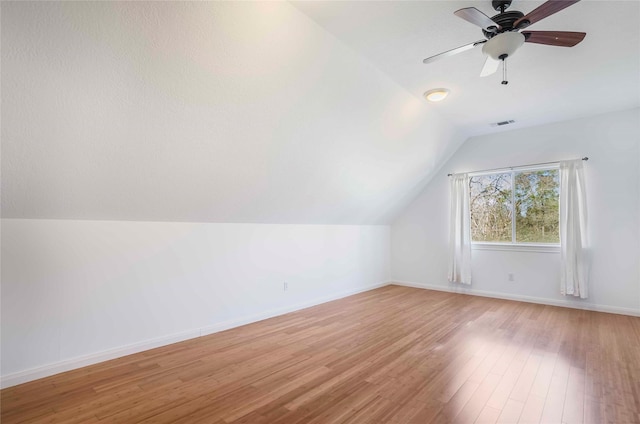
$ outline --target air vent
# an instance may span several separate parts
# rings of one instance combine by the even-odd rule
[[[503,121],[495,123],[489,124],[494,127],[497,126],[502,126],[509,125],[515,123],[515,121],[513,120],[506,120],[508,121]]]

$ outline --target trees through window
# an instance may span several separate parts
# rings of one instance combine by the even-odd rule
[[[539,169],[532,170],[511,171],[478,175],[470,178],[471,237],[474,242],[525,243],[559,243],[559,169]]]

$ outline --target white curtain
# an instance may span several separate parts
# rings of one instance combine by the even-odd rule
[[[560,233],[561,255],[561,294],[570,295],[582,298],[588,298],[588,266],[586,254],[586,229],[587,219],[585,181],[582,159],[560,162]]]
[[[471,248],[470,225],[470,205],[469,178],[467,174],[455,174],[450,177],[450,194],[451,198],[450,213],[450,243],[448,281],[457,283],[471,284]]]

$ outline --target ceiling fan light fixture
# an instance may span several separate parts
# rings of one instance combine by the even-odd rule
[[[437,88],[428,91],[424,93],[424,96],[428,101],[433,102],[438,102],[444,100],[448,95],[450,91],[451,90],[449,90],[445,88]]]
[[[525,41],[525,36],[518,32],[505,32],[495,36],[485,43],[482,49],[483,53],[489,56],[495,60],[500,60],[513,55],[517,49],[523,45]]]

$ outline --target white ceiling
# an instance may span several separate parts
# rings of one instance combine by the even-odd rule
[[[501,86],[501,72],[485,78],[478,77],[484,62],[481,47],[426,65],[422,63],[422,59],[459,46],[483,39],[481,29],[455,16],[452,12],[465,7],[476,7],[489,16],[496,14],[488,1],[295,1],[293,5],[416,96],[436,87],[448,87],[452,92],[447,100],[433,106],[453,123],[470,135],[497,131],[489,123],[513,119],[517,124],[503,128],[524,127],[640,106],[640,1],[581,1],[531,26],[530,30],[578,31],[588,33],[583,42],[572,48],[555,47],[526,43],[508,62],[509,85]],[[544,2],[515,0],[509,10],[519,10],[526,14]]]
[[[580,2],[531,28],[587,31],[585,42],[571,49],[524,45],[510,63],[510,85],[501,87],[499,75],[483,79],[478,77],[483,61],[479,49],[430,65],[422,65],[422,58],[480,39],[480,30],[452,14],[458,8],[474,5],[489,13],[489,2],[257,2],[1,2],[2,216],[6,218],[94,219],[114,220],[339,224],[387,224],[414,197],[469,135],[497,130],[487,123],[514,118],[518,127],[629,108],[640,105],[639,2]],[[439,104],[428,104],[420,94],[438,85],[452,89],[450,98]],[[515,8],[529,11],[541,3],[516,1]]]

